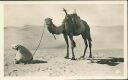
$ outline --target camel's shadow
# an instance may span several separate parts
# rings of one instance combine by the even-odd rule
[[[124,58],[119,58],[113,57],[109,57],[104,59],[102,58],[93,58],[88,60],[91,60],[91,63],[106,64],[110,66],[115,66],[119,64],[120,62],[124,62]]]

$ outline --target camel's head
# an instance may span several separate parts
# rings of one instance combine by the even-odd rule
[[[53,27],[53,23],[51,18],[45,18],[45,23],[49,32],[53,34],[54,38],[56,39],[55,35],[54,34]]]
[[[47,26],[53,24],[52,21],[52,19],[50,18],[45,18],[45,23]]]
[[[49,32],[52,33],[53,33],[52,30],[52,23],[53,25],[52,20],[51,18],[45,18],[45,23]]]

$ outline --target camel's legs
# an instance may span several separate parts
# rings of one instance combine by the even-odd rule
[[[70,41],[71,39],[71,43],[72,55],[72,60],[76,60],[75,59],[74,51],[75,43],[73,39],[73,36],[69,35]]]
[[[91,49],[92,45],[90,40],[87,41],[89,41],[89,45],[90,53],[89,57],[92,58],[92,54]]]
[[[91,50],[92,46],[91,39],[90,30],[87,34],[86,32],[86,36],[88,41],[90,52],[90,53],[89,57],[92,58],[92,51]]]
[[[83,59],[85,56],[85,54],[88,46],[87,39],[86,38],[82,38],[84,39],[85,46],[84,53],[82,57]]]
[[[68,59],[69,57],[69,48],[68,37],[67,35],[63,34],[65,40],[67,45],[67,55],[64,57]]]

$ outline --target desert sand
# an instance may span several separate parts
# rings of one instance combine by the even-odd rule
[[[124,59],[123,48],[123,27],[119,26],[109,27],[95,27],[91,29],[92,36],[93,42],[92,41],[93,48],[92,50],[93,58],[91,61],[88,57],[89,53],[89,50],[87,50],[85,59],[79,59],[80,56],[83,55],[84,47],[84,43],[81,37],[82,36],[75,37],[75,39],[77,46],[75,49],[75,55],[77,59],[77,60],[66,59],[64,58],[66,54],[66,45],[62,35],[57,35],[57,40],[54,40],[53,36],[45,29],[45,33],[41,44],[38,50],[34,56],[34,59],[32,63],[28,64],[14,64],[14,58],[16,53],[17,52],[11,49],[11,44],[20,44],[26,47],[33,53],[37,46],[42,32],[43,27],[42,26],[32,25],[27,25],[23,26],[19,26],[21,27],[15,26],[9,27],[5,27],[4,32],[4,76],[66,76],[115,76],[123,76],[124,70],[124,64],[123,57]],[[70,50],[70,59],[72,55]]]

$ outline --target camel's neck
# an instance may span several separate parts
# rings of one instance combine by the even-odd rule
[[[62,25],[57,27],[53,24],[49,25],[48,24],[48,28],[47,26],[49,32],[53,34],[62,34],[63,33],[63,29],[64,27]]]

